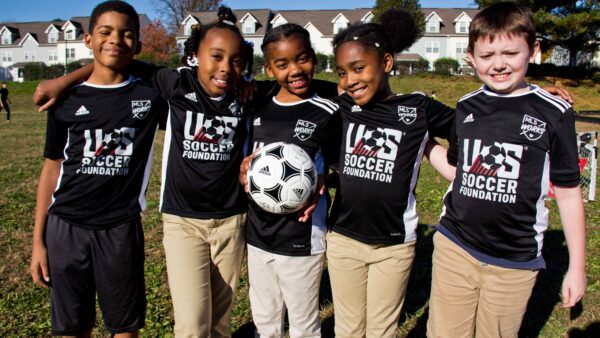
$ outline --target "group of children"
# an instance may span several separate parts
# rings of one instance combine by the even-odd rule
[[[356,24],[337,34],[333,41],[341,95],[334,84],[313,79],[316,59],[307,30],[290,23],[270,29],[262,43],[266,73],[276,81],[258,82],[253,101],[242,103],[235,92],[246,64],[251,64],[252,47],[243,40],[231,10],[222,6],[217,22],[194,29],[185,46],[184,66],[176,70],[159,69],[131,61],[140,48],[137,12],[123,1],[107,1],[94,8],[85,44],[94,51],[94,64],[39,86],[35,98],[51,97],[44,165],[38,189],[31,269],[35,284],[51,286],[53,335],[89,336],[94,325],[96,292],[107,330],[119,337],[136,337],[144,321],[143,235],[140,220],[149,173],[154,132],[165,127],[160,210],[163,214],[165,252],[177,337],[229,337],[231,310],[244,253],[247,248],[251,310],[258,337],[284,337],[286,312],[290,337],[320,337],[319,287],[326,254],[333,295],[336,337],[394,337],[415,252],[417,218],[415,188],[423,155],[452,183],[444,200],[440,231],[436,232],[428,335],[434,337],[516,336],[539,268],[545,268],[541,251],[548,213],[543,204],[549,182],[553,181],[571,259],[563,287],[563,305],[572,307],[585,292],[585,232],[572,109],[567,102],[525,82],[525,71],[538,48],[530,12],[513,4],[502,3],[483,9],[471,23],[468,55],[484,87],[460,99],[456,111],[420,93],[394,94],[388,81],[394,54],[407,48],[416,40],[416,27],[411,15],[394,9],[381,14],[380,23]],[[277,140],[297,144],[315,159],[321,183],[315,203],[299,214],[277,215],[264,212],[244,194],[245,176],[252,151]],[[492,150],[503,159],[491,164],[483,153]],[[449,155],[433,138],[449,139]],[[330,214],[328,186],[337,188]],[[85,79],[58,101],[59,92]]]

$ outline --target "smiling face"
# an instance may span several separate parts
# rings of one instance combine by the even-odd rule
[[[289,37],[269,44],[267,48],[267,56],[266,71],[270,78],[275,78],[281,88],[277,95],[277,99],[283,102],[291,102],[305,99],[310,95],[309,86],[314,74],[315,62],[312,51],[301,38],[293,35]]]
[[[213,28],[208,31],[200,43],[196,54],[198,58],[197,78],[202,87],[210,97],[218,97],[223,95],[233,88],[240,78],[244,66],[242,40],[234,32],[227,29],[217,28]]]
[[[379,51],[373,47],[366,46],[362,43],[356,42],[345,42],[335,50],[337,70],[339,78],[339,85],[354,101],[357,105],[361,106],[370,102],[373,98],[380,99],[386,98],[392,94],[388,81],[387,74],[393,69],[393,59],[389,53],[385,53],[382,57]]]
[[[527,42],[523,37],[516,35],[512,35],[500,34],[494,38],[493,42],[487,37],[483,37],[474,42],[473,52],[468,52],[468,56],[475,69],[477,75],[484,84],[494,91],[501,94],[510,94],[524,92],[528,90],[525,78],[529,62],[533,61],[539,49],[539,42],[535,43],[532,50],[529,46]]]
[[[121,71],[130,63],[134,56],[140,49],[140,44],[136,35],[133,21],[125,14],[113,11],[108,11],[99,16],[91,34],[85,34],[85,43],[88,48],[92,49],[94,56],[94,61],[95,67],[106,68],[115,71]]]

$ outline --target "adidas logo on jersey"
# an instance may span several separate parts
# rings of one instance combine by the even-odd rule
[[[194,102],[198,102],[197,100],[196,93],[194,92],[190,92],[192,93],[185,94],[185,98],[186,98]]]
[[[261,117],[257,118],[253,121],[253,126],[261,126],[261,122],[260,118]]]
[[[257,172],[259,173],[267,176],[271,176],[271,174],[268,166],[266,166],[262,168]]]
[[[90,114],[90,111],[85,108],[86,107],[82,105],[77,111],[76,110],[75,116],[79,116],[86,115]]]
[[[353,105],[351,109],[351,112],[360,112],[363,110],[359,107],[361,106],[355,105]]]
[[[472,113],[470,114],[464,119],[463,123],[467,123],[474,122],[474,118]]]

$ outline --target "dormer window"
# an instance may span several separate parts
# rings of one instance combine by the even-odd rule
[[[9,30],[5,30],[4,34],[2,34],[1,39],[1,44],[3,45],[7,45],[12,44],[12,35],[10,31]]]
[[[65,32],[65,40],[74,40],[75,38],[75,30],[71,29],[70,29],[66,31]]]
[[[426,30],[427,33],[439,33],[440,29],[440,23],[439,21],[434,19],[429,19],[431,20],[427,21]]]
[[[54,31],[48,34],[48,42],[51,43],[56,43],[58,40],[58,32]]]
[[[242,30],[243,34],[254,34],[256,31],[256,25],[253,21],[253,20],[248,19],[244,21],[242,25]]]
[[[343,30],[345,30],[347,27],[347,23],[341,20],[339,20],[335,23],[334,28],[334,34],[336,34]]]
[[[190,36],[191,34],[193,23],[191,22],[189,22],[184,25],[184,35],[186,36]]]
[[[468,22],[464,21],[458,21],[456,27],[456,32],[459,33],[468,33]]]

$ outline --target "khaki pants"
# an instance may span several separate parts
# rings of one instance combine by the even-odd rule
[[[330,232],[327,236],[327,249],[328,269],[331,281],[335,315],[335,333],[337,338],[360,337],[395,337],[398,329],[398,322],[406,291],[407,284],[415,254],[415,242],[404,244],[383,246],[365,244],[334,232]]]
[[[253,320],[257,330],[256,336],[263,338],[277,338],[285,336],[285,315],[287,309],[289,324],[289,334],[290,338],[305,337],[321,337],[319,311],[319,290],[324,261],[324,253],[310,256],[287,256],[270,253],[248,244],[248,271],[250,287],[249,294]]]
[[[429,306],[430,310],[429,319],[427,325],[427,337],[471,338],[475,332],[475,337],[517,337],[518,333],[538,272],[536,271],[505,268],[483,263],[474,258],[467,252],[440,233],[435,233],[434,238],[433,269],[432,274],[432,286]]]
[[[230,337],[230,317],[235,291],[239,277],[245,246],[245,213],[221,219],[195,219],[163,214],[164,232],[163,242],[165,250],[169,285],[174,307],[175,329],[175,337]]]

